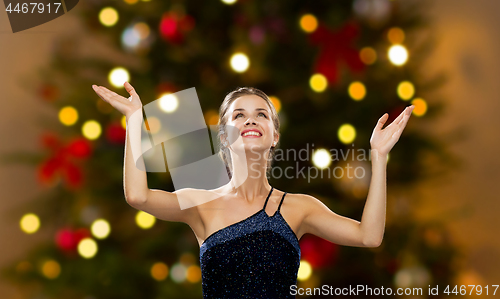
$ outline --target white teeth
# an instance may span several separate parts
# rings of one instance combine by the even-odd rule
[[[246,132],[242,135],[245,136],[250,136],[248,135],[256,136],[260,136],[262,135],[258,132],[254,131],[249,131],[247,132]]]

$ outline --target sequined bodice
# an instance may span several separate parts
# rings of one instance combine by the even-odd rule
[[[245,219],[217,231],[209,236],[200,247],[200,261],[202,277],[203,298],[296,298],[291,293],[291,285],[297,285],[297,274],[300,263],[301,254],[298,240],[295,234],[281,214],[280,208],[287,193],[284,193],[277,210],[271,217],[265,211],[268,200],[274,188],[272,188],[266,199],[263,209]]]

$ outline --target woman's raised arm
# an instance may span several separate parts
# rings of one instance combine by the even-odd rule
[[[92,87],[99,97],[111,105],[120,112],[125,115],[127,124],[126,129],[126,137],[124,159],[124,190],[125,198],[128,204],[137,209],[142,210],[158,218],[163,220],[189,223],[196,219],[195,215],[196,209],[189,209],[181,210],[177,199],[177,195],[171,192],[160,190],[152,190],[148,188],[147,177],[142,156],[141,141],[141,128],[143,120],[142,107],[141,101],[137,93],[130,83],[126,82],[124,86],[127,91],[130,95],[128,99],[104,87],[93,85]]]
[[[388,113],[384,114],[379,120],[374,130],[370,141],[372,149],[372,173],[369,191],[363,212],[361,222],[342,216],[336,214],[320,201],[312,196],[305,195],[301,195],[305,213],[304,219],[302,224],[304,233],[309,233],[313,234],[340,245],[359,247],[378,247],[382,242],[385,228],[386,210],[386,170],[387,156],[390,151],[398,140],[410,117],[415,106],[412,105],[404,110],[392,123],[382,130],[382,128],[388,118]]]

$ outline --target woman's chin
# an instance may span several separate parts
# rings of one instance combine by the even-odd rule
[[[261,144],[245,144],[244,146],[245,152],[249,152],[249,153],[253,152],[256,153],[260,153],[265,152],[268,148],[265,146]]]
[[[243,154],[248,155],[254,154],[259,154],[261,155],[267,151],[265,150],[269,150],[269,147],[265,146],[264,144],[249,142],[241,144],[240,142],[237,146],[233,145],[232,148],[233,151],[238,154]]]

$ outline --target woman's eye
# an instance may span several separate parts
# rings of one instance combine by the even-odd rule
[[[241,113],[239,113],[234,117],[237,118],[241,115],[242,116],[244,114]]]
[[[268,117],[263,113],[261,112],[260,111],[259,115],[263,115],[266,119]]]

